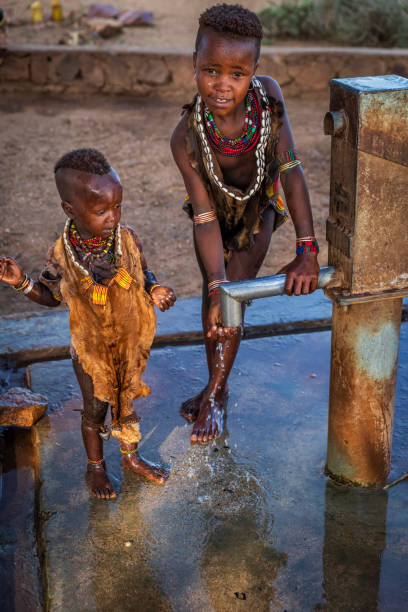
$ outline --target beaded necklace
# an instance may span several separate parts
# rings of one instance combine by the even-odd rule
[[[69,236],[71,221],[67,218],[66,222],[63,235],[63,240],[65,248],[72,262],[85,276],[89,276],[89,271],[80,263],[79,259],[75,255],[71,247]],[[116,245],[116,252],[113,257],[122,255],[121,244],[121,234],[120,225],[119,222],[114,233],[116,236],[115,247]]]
[[[258,89],[262,102],[262,108],[260,120],[259,139],[255,150],[255,154],[257,167],[257,174],[253,185],[247,194],[243,196],[238,195],[227,188],[218,177],[214,170],[214,164],[212,154],[205,131],[203,124],[202,111],[202,100],[200,94],[197,95],[194,113],[194,119],[201,143],[203,149],[206,167],[211,179],[222,192],[238,201],[246,201],[252,197],[259,189],[265,176],[265,153],[271,129],[271,111],[268,98],[260,81],[254,76],[251,82],[251,87]]]
[[[243,130],[241,136],[234,139],[230,139],[221,135],[216,125],[212,113],[204,102],[204,124],[206,135],[213,149],[226,156],[236,157],[248,152],[254,148],[258,142],[260,135],[260,109],[258,101],[254,91],[250,89],[245,99],[245,114]]]
[[[126,290],[128,290],[134,280],[124,268],[119,268],[108,286],[96,283],[91,276],[89,271],[83,266],[75,255],[71,247],[69,235],[71,223],[69,219],[67,219],[64,230],[63,236],[63,240],[66,251],[74,266],[78,268],[82,272],[83,276],[82,280],[84,293],[92,287],[92,304],[99,305],[105,308],[106,306],[109,286],[114,282]],[[121,243],[121,233],[120,224],[118,223],[116,230],[113,232],[116,237],[116,256],[122,256]]]
[[[97,259],[101,258],[105,255],[108,255],[108,261],[112,262],[114,259],[114,254],[113,243],[115,235],[115,231],[112,231],[106,239],[98,236],[87,239],[82,239],[73,221],[71,223],[69,229],[69,240],[79,253],[83,261],[87,261],[90,257]]]

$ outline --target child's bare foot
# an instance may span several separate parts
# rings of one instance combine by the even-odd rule
[[[206,386],[200,393],[193,397],[189,398],[181,404],[180,410],[180,414],[188,421],[192,423],[197,419],[200,409],[200,405],[205,392],[208,388]]]
[[[96,465],[90,464],[89,463],[85,477],[86,483],[90,494],[100,499],[113,499],[118,497],[113,489],[106,472],[106,467],[104,462]]]
[[[217,391],[219,392],[206,393],[202,401],[199,412],[192,431],[190,438],[192,442],[206,442],[220,436],[223,430],[224,409],[227,396],[227,391]]]
[[[122,466],[132,471],[137,474],[146,478],[158,484],[163,485],[168,477],[168,473],[163,467],[147,461],[140,456],[138,452],[127,454],[123,454],[122,461]]]

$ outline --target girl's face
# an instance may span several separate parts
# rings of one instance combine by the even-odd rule
[[[117,226],[121,217],[122,187],[118,176],[112,168],[109,173],[101,176],[97,175],[91,175],[80,172],[80,177],[83,181],[82,189],[78,190],[78,194],[73,202],[63,202],[63,208],[69,218],[73,219],[81,237],[85,239],[96,236],[107,237]]]
[[[199,51],[193,56],[193,60],[198,90],[202,98],[211,111],[220,116],[226,116],[233,112],[244,100],[249,88],[251,79],[255,72],[257,66],[255,45],[253,39],[246,39],[225,37],[211,30],[204,33],[200,44]]]

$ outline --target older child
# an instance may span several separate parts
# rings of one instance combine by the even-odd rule
[[[167,477],[164,469],[147,462],[138,453],[138,443],[140,439],[139,420],[132,408],[132,399],[150,394],[150,389],[141,379],[149,354],[155,330],[154,303],[162,312],[172,306],[175,300],[173,290],[159,284],[147,266],[140,242],[131,227],[120,227],[122,192],[122,186],[118,175],[100,152],[94,149],[78,149],[63,156],[55,165],[55,179],[67,220],[63,234],[49,251],[46,266],[37,282],[32,281],[10,257],[0,258],[0,279],[37,303],[52,307],[65,300],[69,308],[73,366],[83,395],[82,436],[88,459],[87,482],[91,495],[105,499],[117,497],[107,476],[103,452],[103,440],[110,436],[104,424],[108,405],[112,410],[111,434],[119,439],[123,466],[162,485]]]
[[[171,142],[173,155],[183,177],[188,194],[184,207],[192,218],[197,259],[203,276],[202,316],[209,376],[209,383],[199,394],[183,403],[181,408],[182,416],[194,423],[191,441],[206,441],[221,435],[227,380],[240,343],[242,330],[228,330],[221,327],[219,284],[226,281],[236,281],[255,277],[265,257],[273,232],[288,216],[278,192],[278,183],[280,174],[288,208],[297,234],[296,257],[280,271],[286,273],[286,294],[306,294],[316,289],[319,267],[317,261],[318,246],[314,236],[313,223],[307,187],[294,144],[280,89],[276,81],[267,76],[256,76],[263,27],[254,13],[237,5],[220,4],[208,9],[200,17],[193,62],[198,93],[191,104],[184,107],[185,113],[174,131]]]

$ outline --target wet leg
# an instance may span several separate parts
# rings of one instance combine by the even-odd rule
[[[197,395],[190,398],[183,402],[180,409],[180,412],[183,417],[190,422],[194,422],[196,420],[199,413],[201,403],[205,393],[208,388],[207,384]],[[213,372],[215,351],[217,342],[213,339],[206,336],[206,332],[204,332],[204,339],[209,376],[210,380]],[[206,278],[204,276],[202,296],[202,313],[201,311],[203,329],[205,330],[207,325],[208,305],[207,292],[208,294]],[[204,271],[202,269],[203,275],[205,275]]]
[[[168,477],[168,473],[163,467],[148,461],[141,456],[138,451],[138,444],[126,444],[121,441],[122,462],[122,466],[141,476],[158,484],[163,485]]]
[[[242,334],[240,327],[235,334],[231,337],[224,339],[215,342],[214,359],[214,370],[210,377],[208,385],[203,394],[198,414],[192,430],[191,437],[192,441],[206,442],[221,435],[223,428],[223,424],[226,400],[227,396],[227,381],[238,350]]]
[[[205,442],[219,436],[222,432],[227,384],[228,378],[238,350],[242,336],[242,329],[237,329],[236,333],[231,337],[208,343],[207,360],[209,364],[209,382],[206,388],[202,393],[200,406],[191,435],[192,442],[200,441]],[[234,281],[255,278],[264,259],[268,249],[275,222],[275,213],[271,207],[265,211],[262,225],[260,231],[255,237],[253,246],[248,251],[234,251],[226,269],[227,280]],[[205,336],[208,330],[206,320],[204,315],[208,306],[205,275],[203,274],[204,281],[203,304],[203,328]]]
[[[116,497],[116,494],[107,475],[105,461],[98,463],[103,457],[103,441],[99,435],[100,427],[104,422],[108,406],[108,404],[95,398],[93,394],[93,386],[92,379],[85,372],[77,360],[73,360],[73,366],[83,397],[83,406],[84,410],[82,420],[81,429],[83,441],[88,460],[88,464],[85,479],[90,494],[100,499],[111,499]]]

